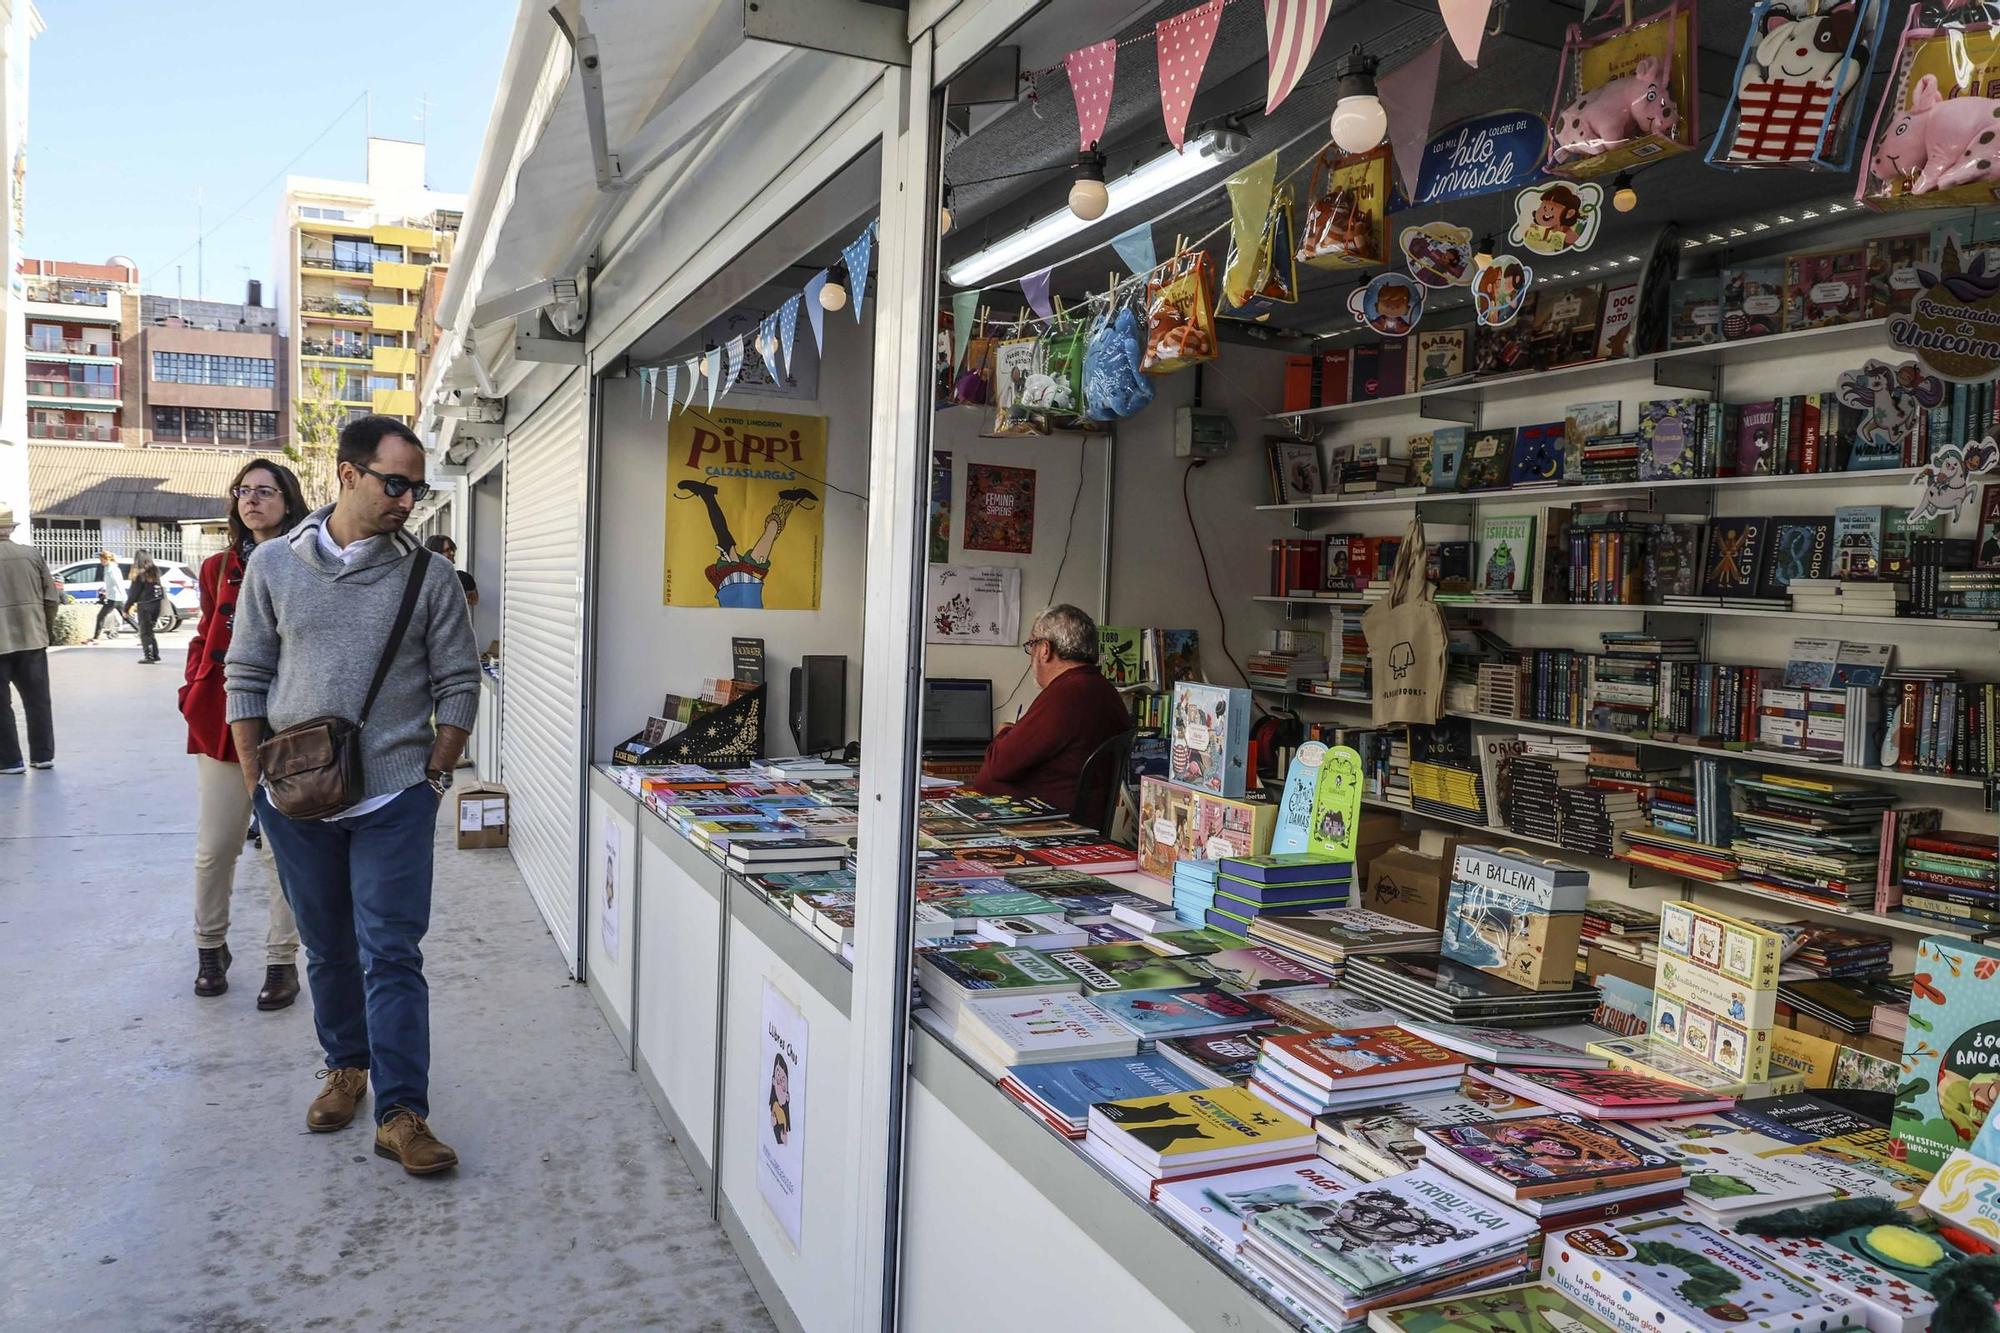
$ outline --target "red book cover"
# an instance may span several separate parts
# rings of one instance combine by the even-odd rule
[[[1283,394],[1283,410],[1288,413],[1302,411],[1321,405],[1313,399],[1313,358],[1306,356],[1287,357]]]
[[[1395,1083],[1462,1073],[1466,1067],[1467,1058],[1394,1025],[1327,1032],[1311,1032],[1268,1037],[1263,1044],[1264,1056],[1281,1066],[1289,1075],[1323,1088]]]
[[[1115,843],[1097,842],[1083,845],[1050,847],[1031,850],[1028,855],[1051,866],[1105,873],[1133,870],[1137,868],[1136,853]]]
[[[2000,840],[1943,832],[1936,832],[1911,836],[1907,841],[1907,847],[1941,853],[1948,856],[1968,857],[1991,861],[2000,860]]]
[[[1352,371],[1352,348],[1343,347],[1323,354],[1321,369],[1321,407],[1345,403],[1350,400]]]
[[[1641,1074],[1605,1069],[1509,1067],[1494,1069],[1475,1068],[1468,1072],[1471,1079],[1552,1105],[1561,1101],[1583,1107],[1582,1114],[1595,1114],[1614,1119],[1665,1117],[1720,1104],[1725,1108],[1734,1104],[1734,1098],[1715,1096],[1700,1089]]]

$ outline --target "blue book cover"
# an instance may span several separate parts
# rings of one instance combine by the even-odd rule
[[[1182,1069],[1154,1053],[1127,1058],[1107,1058],[1065,1063],[1033,1063],[1009,1067],[1008,1074],[1021,1088],[1066,1119],[1081,1126],[1092,1104],[1188,1091],[1204,1086]]]
[[[1324,907],[1343,907],[1349,905],[1351,894],[1349,886],[1307,886],[1260,898],[1240,896],[1226,881],[1217,891],[1212,906],[1246,916],[1269,913],[1279,908],[1287,912],[1302,912]]]
[[[1297,749],[1290,763],[1273,830],[1271,849],[1273,855],[1306,852],[1308,845],[1314,793],[1319,769],[1327,752],[1326,744],[1308,740]]]
[[[1320,854],[1274,852],[1269,855],[1223,858],[1216,863],[1218,875],[1249,884],[1319,884],[1348,882],[1352,877],[1352,861],[1336,861]]]
[[[1431,473],[1430,490],[1448,492],[1457,491],[1467,442],[1467,428],[1463,426],[1449,426],[1436,429],[1432,435]]]
[[[1516,431],[1509,480],[1511,485],[1559,483],[1564,479],[1567,436],[1566,423],[1558,422],[1521,426]]]
[[[1252,709],[1250,690],[1179,681],[1174,688],[1169,780],[1197,790],[1230,797],[1243,796],[1247,781],[1247,742]]]
[[[1239,998],[1213,986],[1194,989],[1117,992],[1093,996],[1091,1002],[1142,1037],[1153,1039],[1200,1032],[1257,1026],[1269,1022],[1269,1016]]]

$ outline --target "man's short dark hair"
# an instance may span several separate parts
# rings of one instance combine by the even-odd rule
[[[391,416],[371,414],[350,421],[341,431],[338,438],[337,461],[361,467],[372,464],[383,440],[391,436],[399,437],[422,450],[422,441],[409,426]]]

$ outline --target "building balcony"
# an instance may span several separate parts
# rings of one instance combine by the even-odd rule
[[[107,298],[103,303],[68,299],[83,294],[78,292],[62,293],[63,299],[37,299],[32,295],[24,302],[24,311],[28,318],[75,324],[105,325],[115,327],[120,323],[120,303],[109,299],[109,293],[99,293]]]
[[[414,292],[423,289],[426,266],[412,263],[379,262],[374,265],[373,280],[374,286]]]
[[[85,286],[59,281],[43,281],[27,282],[24,297],[29,301],[56,304],[103,308],[109,308],[112,304],[110,289]]]
[[[300,338],[299,349],[302,357],[308,358],[368,361],[370,349],[365,342],[312,338]]]
[[[300,309],[305,316],[332,319],[369,319],[373,316],[370,303],[361,300],[320,296],[301,296]]]
[[[115,343],[109,344],[82,339],[30,336],[26,342],[26,349],[31,356],[67,358],[85,358],[97,361],[110,362],[118,360],[119,352]]]
[[[394,416],[409,417],[416,413],[415,392],[408,389],[383,389],[372,392],[372,409],[375,413]]]
[[[408,249],[431,249],[436,243],[435,235],[430,229],[407,225],[379,223],[371,229],[371,240],[378,245],[402,246]]]
[[[372,349],[372,368],[376,373],[401,375],[414,374],[417,368],[417,358],[415,348],[377,346]]]
[[[105,423],[52,423],[29,421],[28,426],[29,439],[87,443],[120,443],[120,431],[116,425]]]
[[[371,304],[371,321],[374,330],[385,332],[411,332],[415,330],[418,311],[418,305],[376,302]]]
[[[67,380],[37,379],[31,378],[26,381],[26,392],[29,397],[106,400],[118,400],[118,387],[113,384],[90,383]]]

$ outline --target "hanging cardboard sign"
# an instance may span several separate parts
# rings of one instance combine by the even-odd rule
[[[1872,358],[1861,367],[1839,375],[1837,395],[1841,404],[1858,409],[1864,414],[1855,426],[1848,465],[1849,472],[1893,468],[1905,465],[1905,452],[1913,450],[1918,431],[1929,409],[1945,402],[1946,391],[1942,383],[1913,360],[1894,366]]]
[[[1515,197],[1515,217],[1507,239],[1537,254],[1551,256],[1586,250],[1596,239],[1603,215],[1604,191],[1597,183],[1549,182],[1523,190]]]
[[[1386,272],[1376,276],[1364,286],[1358,287],[1350,294],[1347,305],[1356,320],[1375,332],[1386,337],[1400,337],[1409,333],[1421,319],[1425,302],[1425,289],[1405,273]]]
[[[1921,288],[1911,301],[1909,310],[1889,318],[1889,339],[1893,347],[1913,353],[1925,369],[1943,379],[1961,383],[1985,383],[2000,373],[2000,254],[1983,249],[1966,256],[1949,233],[1936,263],[1915,266]]]
[[[1524,307],[1533,276],[1532,270],[1513,254],[1494,255],[1493,261],[1481,270],[1473,285],[1475,318],[1480,325],[1490,328],[1505,328],[1516,320]]]
[[[1424,286],[1436,289],[1470,285],[1474,277],[1474,241],[1470,229],[1442,221],[1403,228],[1398,242],[1411,275]]]
[[[1945,444],[1934,448],[1931,462],[1919,470],[1910,482],[1924,488],[1923,498],[1910,511],[1908,521],[1913,525],[1942,517],[1955,524],[1974,496],[1974,479],[1992,468],[2000,458],[2000,446],[1991,435],[1965,444]]]
[[[1520,188],[1539,178],[1547,144],[1547,126],[1539,115],[1521,110],[1504,110],[1462,120],[1433,135],[1426,144],[1411,207],[1418,207]]]

